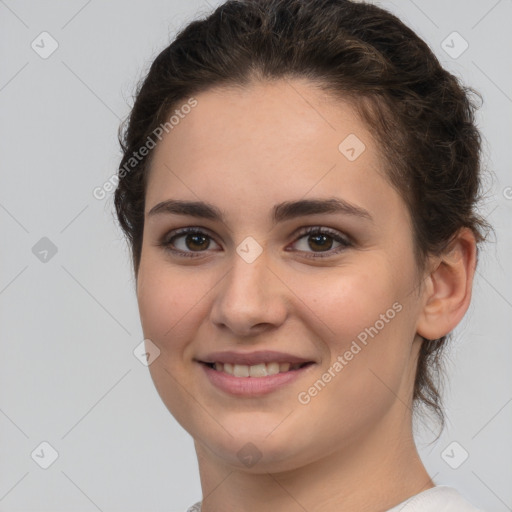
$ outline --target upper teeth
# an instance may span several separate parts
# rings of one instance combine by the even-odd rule
[[[236,377],[263,377],[276,374],[282,372],[286,372],[291,369],[295,369],[300,367],[302,363],[292,365],[291,363],[283,363],[272,362],[268,363],[260,363],[253,366],[227,363],[214,363],[214,366],[217,371],[222,371]]]

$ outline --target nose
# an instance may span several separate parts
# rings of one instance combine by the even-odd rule
[[[287,313],[286,287],[276,275],[276,271],[270,269],[265,249],[257,259],[250,263],[246,261],[236,253],[233,256],[233,261],[231,269],[216,289],[217,293],[212,306],[211,317],[212,322],[219,328],[230,331],[238,337],[255,335],[277,327],[285,321]]]

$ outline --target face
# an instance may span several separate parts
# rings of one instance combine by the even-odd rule
[[[156,146],[148,181],[142,253],[137,282],[137,295],[143,330],[149,352],[156,346],[161,352],[149,366],[152,378],[166,407],[195,440],[207,456],[225,464],[256,472],[297,468],[335,452],[353,450],[363,438],[375,440],[407,417],[419,339],[415,332],[421,307],[410,217],[402,199],[385,177],[383,159],[367,127],[359,120],[350,104],[326,96],[306,81],[256,83],[244,89],[215,88],[196,96],[197,104]],[[191,209],[188,202],[206,203],[211,209]]]

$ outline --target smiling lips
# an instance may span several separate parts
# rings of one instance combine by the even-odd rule
[[[219,352],[210,354],[203,358],[200,362],[217,371],[236,377],[252,377],[259,378],[266,377],[297,370],[313,363],[313,361],[288,354],[272,351],[244,353],[236,352]]]
[[[211,365],[215,370],[223,372],[236,377],[264,377],[297,369],[309,363],[296,363],[298,364],[271,362],[269,363],[261,363],[254,365],[248,365],[225,363],[220,363],[216,362]]]

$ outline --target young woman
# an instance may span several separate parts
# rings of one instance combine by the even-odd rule
[[[442,67],[428,46],[396,17],[377,6],[345,0],[262,0],[226,2],[204,19],[191,22],[155,60],[139,90],[121,141],[124,153],[115,198],[118,219],[129,240],[137,286],[136,290],[152,379],[166,407],[194,439],[204,498],[190,509],[204,512],[307,511],[476,511],[455,489],[434,483],[421,461],[412,434],[413,413],[423,404],[444,420],[436,379],[442,349],[469,306],[478,250],[489,225],[475,213],[480,188],[480,136],[474,122],[474,105],[467,89]]]

